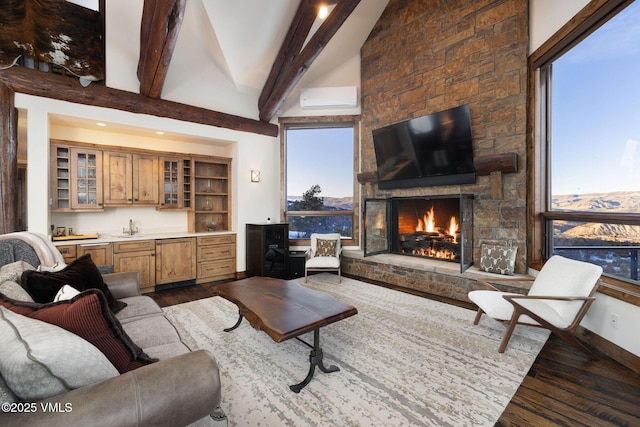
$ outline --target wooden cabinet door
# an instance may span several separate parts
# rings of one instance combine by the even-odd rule
[[[160,165],[159,179],[160,189],[160,204],[162,208],[180,208],[184,207],[184,181],[183,160],[175,158],[160,158]]]
[[[153,292],[155,289],[155,274],[156,270],[155,259],[155,240],[130,240],[126,241],[113,242],[113,250],[114,272],[139,272],[139,279],[140,289],[142,293]]]
[[[159,194],[158,179],[159,175],[158,166],[158,156],[153,155],[133,154],[132,159],[133,193],[133,203],[144,205],[159,205]]]
[[[88,253],[91,254],[91,258],[95,265],[113,265],[112,243],[106,243],[104,244],[82,244],[77,246],[77,256],[78,258]]]
[[[177,239],[164,239],[156,241],[156,283],[161,284],[177,282],[196,279],[196,238],[179,238]]]
[[[113,152],[105,151],[103,160],[104,199],[104,204],[131,204],[133,200],[132,191],[132,154],[124,152]]]
[[[102,158],[102,151],[98,150],[79,148],[71,148],[70,152],[71,206],[72,209],[102,209],[103,205]]]
[[[155,276],[156,270],[155,253],[152,251],[142,251],[144,252],[122,253],[116,253],[113,255],[114,267],[114,272],[138,272],[141,292],[153,292],[155,285]]]

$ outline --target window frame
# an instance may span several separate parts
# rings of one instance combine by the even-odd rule
[[[548,226],[555,220],[561,220],[640,225],[640,214],[630,213],[610,213],[578,211],[554,211],[551,207],[550,164],[550,102],[552,71],[552,62],[571,49],[633,2],[635,0],[593,0],[537,50],[529,56],[529,106],[528,110],[529,182],[530,197],[529,210],[530,224],[528,228],[528,242],[529,264],[534,267],[538,267],[551,255],[552,237]],[[619,278],[607,277],[604,282],[609,289],[608,294],[620,298],[622,290],[625,299],[631,298],[636,305],[640,305],[640,292],[637,285]]]
[[[334,216],[338,215],[351,216],[353,224],[352,238],[341,238],[341,246],[355,246],[359,245],[360,215],[358,186],[356,177],[359,169],[360,115],[341,115],[339,116],[295,117],[285,117],[279,118],[280,130],[280,181],[281,217],[286,223],[288,215],[298,215],[302,213],[308,216]],[[353,210],[338,213],[331,211],[287,211],[287,149],[286,134],[288,129],[303,128],[329,128],[331,127],[353,127],[353,180],[352,184],[353,204]],[[310,239],[290,239],[290,246],[310,246]]]

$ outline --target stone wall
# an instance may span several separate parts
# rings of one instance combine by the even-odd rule
[[[511,153],[518,154],[518,172],[501,175],[501,191],[495,192],[489,176],[479,176],[476,184],[391,190],[380,190],[374,182],[363,185],[363,198],[377,197],[437,195],[467,193],[474,194],[474,259],[479,261],[481,244],[510,241],[519,248],[515,272],[526,273],[526,225],[527,221],[526,140],[528,13],[528,2],[524,0],[391,0],[362,49],[362,171],[376,171],[376,165],[371,131],[380,127],[465,104],[470,104],[474,157]]]

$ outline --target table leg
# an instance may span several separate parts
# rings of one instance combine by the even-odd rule
[[[331,364],[328,368],[324,366],[323,359],[323,353],[320,344],[319,329],[314,329],[314,343],[309,357],[310,363],[309,371],[305,379],[300,383],[290,386],[290,388],[293,392],[298,393],[310,382],[314,375],[316,366],[318,366],[322,372],[327,373],[335,372],[341,370],[336,366]]]
[[[223,329],[225,332],[229,332],[237,328],[241,323],[243,319],[243,315],[240,311],[239,313],[239,317],[236,323],[232,327]]]

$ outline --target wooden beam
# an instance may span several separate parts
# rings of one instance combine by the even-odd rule
[[[304,42],[316,18],[316,13],[314,1],[310,0],[302,0],[300,3],[286,36],[275,59],[258,101],[258,108],[262,109],[275,87],[280,78],[291,66],[295,58],[302,48]]]
[[[162,90],[183,19],[186,4],[186,0],[145,0],[143,10],[141,26],[140,55],[137,73],[140,84],[140,93],[151,98],[160,98]]]
[[[14,93],[7,85],[0,83],[0,202],[0,233],[4,234],[11,232],[18,231],[18,179],[17,156],[17,123],[18,115],[14,105]]]
[[[477,175],[492,175],[492,193],[495,186],[496,189],[499,181],[501,183],[501,174],[518,172],[517,153],[504,153],[495,155],[474,158],[474,165]],[[361,184],[368,183],[378,183],[378,176],[377,171],[365,171],[357,175],[358,182]],[[499,173],[496,177],[495,172]]]
[[[4,83],[14,91],[31,95],[62,100],[85,105],[89,105],[126,111],[134,113],[144,114],[241,131],[270,136],[278,136],[278,125],[260,121],[165,100],[148,98],[142,95],[98,85],[93,85],[83,88],[76,79],[19,67],[13,67],[5,70],[0,70],[0,83]]]
[[[313,62],[357,6],[361,0],[340,0],[324,22],[299,54],[290,50],[277,73],[279,77],[267,95],[263,93],[260,98],[264,99],[263,104],[259,109],[260,120],[267,122],[271,120],[284,101],[309,68]],[[300,43],[297,38],[291,43]]]
[[[488,156],[478,157],[474,159],[474,165],[477,175],[489,175],[493,172],[512,173],[517,172],[518,168],[517,153],[504,153]]]

